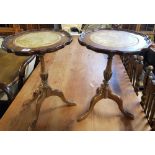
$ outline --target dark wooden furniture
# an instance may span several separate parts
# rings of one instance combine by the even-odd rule
[[[155,73],[155,48],[151,46],[149,49],[145,50],[144,50],[143,54],[144,58],[144,69],[150,65],[152,65],[154,69],[153,68],[154,75]]]
[[[121,28],[127,30],[131,30],[139,32],[149,36],[153,42],[154,40],[155,42],[155,24],[123,24],[122,23]]]
[[[6,35],[14,34],[18,32],[21,32],[23,30],[20,26],[20,24],[1,24],[0,29],[0,33],[1,37],[3,35],[7,36]]]
[[[142,49],[147,48],[151,45],[151,41],[147,38],[147,36],[137,33],[132,33],[128,31],[118,30],[102,29],[98,29],[100,30],[95,30],[91,32],[83,33],[79,38],[79,43],[84,46],[98,53],[108,54],[108,59],[106,68],[103,74],[104,76],[103,84],[97,89],[96,94],[91,100],[89,110],[78,119],[78,121],[80,121],[87,117],[93,109],[96,103],[100,100],[104,98],[108,98],[113,100],[117,103],[120,110],[125,116],[131,119],[134,119],[134,116],[123,108],[123,101],[120,97],[113,93],[112,92],[109,86],[109,81],[112,75],[112,64],[113,56],[116,54],[122,55],[129,54],[131,55],[134,54],[141,52]]]
[[[142,95],[141,104],[143,108],[149,123],[152,128],[152,130],[155,130],[155,79],[153,78],[154,76],[152,70],[153,72],[153,66],[148,66],[145,73],[144,82],[144,89]]]
[[[47,97],[55,95],[61,97],[62,100],[68,104],[66,105],[75,105],[75,104],[68,101],[66,99],[62,92],[58,90],[53,90],[48,84],[48,74],[45,67],[44,57],[45,53],[49,53],[54,52],[58,50],[71,43],[72,39],[70,35],[66,32],[62,31],[40,30],[42,31],[31,31],[23,32],[19,34],[12,36],[7,37],[4,41],[2,45],[3,48],[9,52],[14,53],[17,55],[26,56],[34,55],[38,55],[40,59],[41,65],[41,75],[40,73],[41,80],[41,84],[38,89],[34,92],[32,100],[27,103],[28,104],[34,102],[36,102],[36,116],[33,122],[30,126],[30,130],[34,128],[38,119],[42,101]]]
[[[139,25],[135,24],[123,24],[122,23],[121,28],[125,30],[129,30],[138,31],[139,29]]]
[[[144,66],[143,61],[144,57],[139,55],[129,55],[125,56],[122,56],[122,61],[125,67],[131,82],[136,93],[138,96],[138,92],[143,89],[143,70]]]
[[[1,69],[0,78],[0,97],[1,95],[0,104],[0,117],[1,117],[13,100],[23,85],[25,80],[25,70],[29,63],[33,60],[35,56],[25,57],[20,57],[13,55],[15,54],[8,53],[5,51],[1,49],[0,50],[0,71]],[[5,96],[7,97],[4,97]]]
[[[33,30],[48,29],[52,29],[50,30],[54,29],[59,30],[61,29],[61,24],[0,24],[0,33],[1,37],[3,35],[7,36],[8,35],[17,33],[22,31]]]
[[[138,27],[137,31],[138,31],[149,36],[153,42],[154,40],[155,42],[155,24],[138,24],[137,27]]]
[[[44,28],[45,29],[51,29],[51,30],[54,28],[54,24],[20,24],[20,27],[23,28],[24,31],[29,30],[39,30]]]
[[[0,49],[0,68],[1,72],[0,81],[0,89],[2,89],[7,95],[9,100],[12,101],[12,100],[14,97],[14,96],[10,88],[10,87],[18,81],[18,89],[20,89],[22,87],[25,75],[25,71],[26,67],[34,58],[34,56],[29,57],[25,57],[19,58],[16,56],[12,54],[8,54],[8,53],[2,51],[2,49]]]

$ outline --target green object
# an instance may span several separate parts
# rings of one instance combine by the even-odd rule
[[[18,75],[18,72],[20,67],[26,60],[27,59],[29,58],[25,56],[21,56],[21,57],[15,55],[11,53],[7,53],[7,52],[1,49],[0,50],[0,83],[3,83],[7,85],[11,83]]]

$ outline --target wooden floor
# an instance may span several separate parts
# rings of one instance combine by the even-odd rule
[[[139,100],[134,92],[133,88],[126,73],[119,56],[114,56],[113,67],[113,75],[110,84],[114,92],[121,96],[124,102],[124,107],[134,114],[135,120],[132,121],[125,118],[119,110],[116,103],[113,101],[108,99],[104,99],[98,102],[95,107],[92,113],[88,117],[88,118],[80,122],[76,121],[78,117],[81,113],[86,111],[89,106],[89,103],[96,91],[96,88],[99,87],[103,79],[103,71],[105,67],[107,60],[106,61],[107,56],[103,54],[99,54],[85,48],[79,45],[77,38],[74,38],[73,42],[68,46],[58,52],[52,53],[46,55],[46,64],[49,74],[49,83],[52,87],[63,91],[67,99],[76,102],[77,106],[68,107],[59,97],[50,97],[44,100],[41,110],[38,122],[35,130],[50,130],[59,131],[57,130],[66,131],[78,131],[76,130],[85,131],[92,131],[106,130],[104,131],[115,130],[121,131],[128,130],[150,130],[150,126],[148,124],[139,102]],[[35,105],[33,104],[24,109],[23,107],[23,103],[30,99],[31,99],[33,91],[36,89],[40,82],[39,74],[40,66],[37,67],[24,86],[0,121],[0,130],[27,130],[29,125],[32,121],[35,115]]]

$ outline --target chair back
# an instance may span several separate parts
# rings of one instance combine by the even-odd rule
[[[145,76],[144,79],[144,89],[142,93],[141,104],[143,108],[150,125],[151,125],[152,129],[155,130],[155,81],[154,76],[152,70],[153,72],[153,68],[152,66],[148,66],[146,70]]]
[[[123,58],[123,63],[125,67],[128,74],[130,80],[132,84],[137,95],[138,95],[138,93],[141,88],[142,86],[143,88],[142,72],[143,74],[143,56],[136,55],[130,56],[132,55],[128,55]]]

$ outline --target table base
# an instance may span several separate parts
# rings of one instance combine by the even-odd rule
[[[41,106],[43,102],[43,100],[46,100],[44,99],[50,96],[57,96],[61,98],[63,102],[64,102],[68,105],[66,106],[74,106],[77,104],[68,101],[65,97],[63,93],[64,92],[62,92],[58,90],[54,90],[49,86],[47,81],[48,77],[48,74],[45,69],[45,64],[43,55],[40,55],[39,58],[40,58],[41,66],[41,72],[40,76],[42,81],[41,84],[38,89],[35,90],[33,94],[33,98],[29,102],[24,104],[24,106],[29,105],[27,104],[31,104],[35,102],[36,106],[36,114],[35,118],[31,124],[30,125],[28,129],[29,130],[33,130],[35,127],[38,120],[39,115]]]
[[[114,55],[113,54],[109,54],[108,57],[107,65],[105,70],[104,73],[104,77],[103,84],[101,84],[101,85],[96,91],[96,95],[92,98],[90,103],[89,110],[78,118],[78,121],[80,121],[88,117],[88,116],[92,111],[96,103],[102,99],[104,99],[108,98],[115,101],[117,103],[120,110],[124,115],[126,117],[130,119],[134,119],[134,115],[129,112],[125,110],[124,111],[123,104],[123,100],[117,95],[112,92],[109,86],[108,82],[110,79],[112,75],[112,59]]]
[[[41,106],[43,102],[44,99],[45,101],[45,98],[52,96],[57,96],[61,98],[63,102],[64,102],[69,106],[73,106],[77,104],[73,103],[72,103],[67,100],[64,95],[63,92],[62,92],[58,90],[54,90],[48,85],[44,86],[46,85],[41,85],[33,94],[33,99],[31,100],[31,104],[32,102],[34,103],[35,101],[36,107],[36,117],[33,121],[31,125],[29,126],[28,130],[33,130],[35,127],[38,120],[39,115]]]

